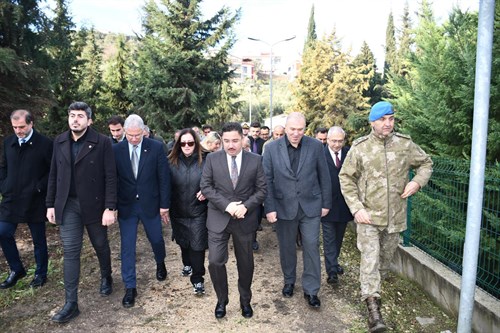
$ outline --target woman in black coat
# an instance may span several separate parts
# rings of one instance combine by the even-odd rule
[[[207,202],[200,191],[200,181],[205,161],[199,139],[195,132],[189,127],[181,131],[169,157],[171,173],[171,202],[170,215],[173,232],[173,238],[181,248],[183,265],[182,275],[187,276],[191,275],[191,280],[195,294],[201,295],[205,294],[204,281],[205,269],[204,265],[205,257],[205,251],[208,246],[208,232],[206,227],[207,207]]]

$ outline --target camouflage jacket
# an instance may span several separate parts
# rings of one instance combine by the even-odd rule
[[[339,175],[342,193],[353,216],[358,210],[365,209],[369,213],[374,225],[387,226],[389,232],[400,232],[406,229],[406,222],[407,200],[400,198],[409,179],[408,174],[410,169],[414,169],[417,175],[412,179],[422,187],[426,185],[432,173],[432,160],[419,146],[412,141],[410,137],[399,133],[393,133],[384,139],[377,137],[373,131],[368,135],[354,141],[342,167]]]

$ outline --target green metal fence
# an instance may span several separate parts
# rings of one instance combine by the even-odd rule
[[[408,214],[408,230],[403,233],[404,245],[415,245],[461,275],[466,225],[470,168],[470,162],[463,160],[454,160],[438,157],[433,157],[434,169],[431,179],[427,185],[409,201]],[[477,285],[500,300],[500,164],[486,166],[481,227],[477,277]]]

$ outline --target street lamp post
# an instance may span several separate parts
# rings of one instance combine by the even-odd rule
[[[273,126],[272,128],[273,110],[273,83],[272,85],[273,79],[273,47],[279,43],[288,41],[292,40],[297,37],[295,36],[289,38],[277,41],[273,43],[272,44],[260,39],[249,37],[247,38],[250,40],[254,41],[261,42],[269,46],[270,46],[270,98],[269,102],[270,116],[270,127],[272,132]]]

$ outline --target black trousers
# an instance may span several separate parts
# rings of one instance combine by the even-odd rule
[[[196,251],[192,249],[180,247],[181,248],[182,260],[184,266],[192,266],[192,274],[190,278],[191,283],[195,283],[204,282],[204,276],[206,272],[204,264],[205,258],[205,251]]]
[[[84,224],[82,220],[80,206],[77,198],[69,198],[64,209],[62,223],[60,226],[60,234],[63,245],[64,255],[63,253],[64,262],[63,266],[64,270],[64,282],[66,302],[78,302],[78,288],[80,272],[80,258],[83,241]],[[111,254],[108,239],[107,228],[100,223],[86,224],[85,226],[90,240],[98,258],[101,274],[101,278],[111,276],[112,271],[111,264]]]

